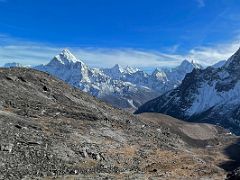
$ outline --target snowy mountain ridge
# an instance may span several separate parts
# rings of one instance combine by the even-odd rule
[[[137,113],[146,112],[158,112],[167,114],[172,116],[190,121],[205,122],[222,125],[226,128],[230,128],[234,133],[240,134],[239,128],[240,126],[240,48],[233,56],[229,58],[225,64],[218,68],[210,67],[203,70],[201,69],[195,69],[184,78],[181,84],[176,88],[164,94],[159,97],[148,102],[141,106],[137,111]]]

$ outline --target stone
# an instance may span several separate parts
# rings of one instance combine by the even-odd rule
[[[11,153],[14,146],[13,144],[9,143],[2,143],[0,146],[1,151],[9,151],[7,152]]]

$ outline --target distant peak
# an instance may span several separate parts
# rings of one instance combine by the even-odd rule
[[[84,64],[81,60],[77,59],[70,51],[71,50],[65,49],[63,49],[60,54],[56,55],[58,56],[55,56],[53,60],[58,62],[62,64],[70,64],[74,63],[79,62],[82,64]]]
[[[140,70],[138,68],[134,68],[129,66],[126,66],[125,69],[126,73],[134,73],[138,71]]]
[[[122,72],[124,71],[122,67],[118,64],[115,64],[113,68],[111,68],[119,71]]]
[[[66,48],[62,50],[62,53],[65,54],[71,54],[70,50]]]
[[[153,72],[153,74],[160,72],[162,71],[158,68],[155,68]]]
[[[152,73],[152,74],[163,73],[165,72],[161,70],[162,69],[156,68],[155,69]]]
[[[184,59],[181,64],[190,64],[189,60],[185,59]],[[193,60],[190,62],[193,63]]]
[[[62,56],[65,60],[73,61],[71,62],[76,62],[79,60],[67,49],[66,49],[62,50],[62,52],[58,55]]]
[[[193,63],[192,63],[185,59],[186,60],[183,60],[179,66],[179,67],[192,66]]]
[[[191,61],[184,59],[186,60],[183,60],[181,64],[180,63],[179,67],[185,68],[189,67],[190,69],[190,67],[200,69],[203,67],[194,60],[191,60]]]
[[[122,68],[119,64],[115,64],[114,67],[117,68]]]
[[[152,72],[151,76],[152,76],[160,80],[161,78],[162,80],[167,78],[167,76],[165,72],[158,68],[154,68],[156,69]]]

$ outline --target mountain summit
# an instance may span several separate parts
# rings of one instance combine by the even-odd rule
[[[57,55],[49,62],[47,66],[52,66],[52,67],[56,66],[60,66],[65,67],[76,69],[79,68],[83,69],[87,69],[87,67],[81,60],[76,58],[68,49],[64,49],[61,53]]]
[[[63,64],[69,64],[71,63],[82,62],[76,58],[68,49],[64,49],[60,54],[54,57],[54,60],[57,60]]]
[[[199,64],[198,64],[192,60],[190,63],[188,60],[183,60],[181,64],[176,68],[179,70],[184,70],[188,72],[190,72],[194,69],[193,68],[199,69],[204,68]]]

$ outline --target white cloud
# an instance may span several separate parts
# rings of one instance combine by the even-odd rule
[[[238,50],[240,46],[240,41],[234,41],[234,42],[216,45],[212,46],[202,47],[195,48],[190,50],[187,56],[188,59],[192,59],[196,60],[200,63],[207,66],[207,65],[211,65],[221,60],[226,60]]]
[[[179,55],[174,52],[163,53],[161,52],[144,50],[130,49],[121,49],[99,48],[85,48],[71,47],[69,48],[77,57],[81,59],[87,64],[92,67],[109,67],[114,65],[119,64],[123,66],[129,65],[134,67],[145,68],[151,68],[163,66],[175,66],[181,63],[182,60],[185,59],[194,60],[206,66],[211,65],[221,60],[228,59],[240,46],[240,41],[234,41],[234,42],[208,46],[197,47],[190,50],[187,53]],[[17,40],[8,36],[4,35],[0,35],[0,65],[9,62],[19,62],[26,65],[33,65],[44,64],[50,61],[52,57],[59,53],[63,48],[50,45],[28,42],[21,40]]]
[[[119,64],[123,66],[127,66],[127,65],[135,67],[149,67],[166,66],[166,65],[170,66],[174,66],[179,63],[179,60],[183,57],[176,55],[172,55],[156,52],[145,51],[132,49],[80,49],[76,48],[75,53],[78,57],[82,57],[92,66],[96,67],[103,66],[107,67],[112,66],[116,64]]]
[[[69,49],[80,59],[90,66],[93,67],[109,67],[118,64],[125,66],[129,65],[130,66],[143,68],[148,67],[171,66],[177,65],[182,60],[182,56],[166,54],[157,52],[153,52],[143,51],[131,49],[119,49],[97,48],[84,48],[70,47]],[[11,45],[5,46],[0,46],[0,65],[9,62],[19,62],[23,64],[27,65],[31,64],[32,65],[44,64],[50,61],[52,57],[58,54],[63,48],[55,47],[42,46],[38,46],[34,45],[35,46]]]
[[[0,65],[2,65],[9,62],[18,62],[27,65],[37,65],[42,63],[46,63],[55,55],[59,52],[59,49],[55,48],[41,46],[31,45],[3,45],[1,46],[0,44]]]

